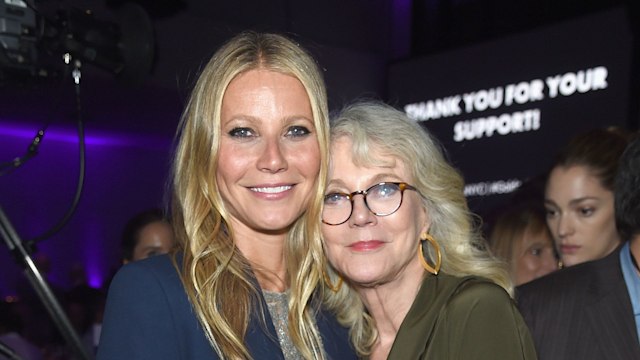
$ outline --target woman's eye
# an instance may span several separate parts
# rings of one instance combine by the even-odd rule
[[[540,256],[542,252],[542,249],[538,248],[534,248],[530,250],[530,253],[535,256]]]
[[[372,192],[375,196],[383,198],[384,197],[389,197],[395,195],[399,190],[398,186],[396,184],[388,183],[385,183],[377,185],[371,190],[373,190]]]
[[[232,129],[228,132],[229,136],[233,137],[242,138],[246,138],[254,136],[254,133],[252,129],[245,127],[238,127]]]
[[[546,217],[548,218],[552,218],[556,216],[558,212],[554,209],[548,208],[545,209]]]
[[[329,206],[333,206],[342,204],[343,202],[347,200],[347,195],[339,193],[331,193],[324,196],[324,204]]]
[[[293,126],[288,129],[286,134],[287,136],[296,137],[304,137],[310,134],[311,134],[311,132],[307,127],[303,126]]]
[[[583,216],[590,216],[594,213],[595,209],[591,207],[587,207],[583,208],[580,208],[580,214]]]

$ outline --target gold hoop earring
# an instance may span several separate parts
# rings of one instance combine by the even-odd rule
[[[340,289],[343,283],[343,279],[338,275],[338,284],[334,286],[329,276],[325,271],[324,268],[322,271],[325,284],[333,293],[337,293]]]
[[[438,275],[441,266],[442,258],[440,248],[436,241],[431,235],[427,233],[423,233],[419,242],[418,252],[419,258],[423,267],[430,273],[434,275]],[[436,253],[436,262],[434,267],[428,264],[424,256],[423,245],[423,241],[428,241],[434,249]]]

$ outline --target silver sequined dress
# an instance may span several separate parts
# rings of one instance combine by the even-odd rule
[[[263,295],[265,300],[278,336],[279,342],[286,360],[297,360],[302,359],[302,357],[292,342],[289,335],[287,323],[288,313],[288,292],[280,293],[263,290]]]

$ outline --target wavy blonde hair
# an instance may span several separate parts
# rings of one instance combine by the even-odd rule
[[[216,181],[221,127],[221,106],[227,86],[237,75],[255,69],[265,69],[293,76],[303,84],[310,102],[321,156],[321,163],[317,187],[311,197],[306,211],[292,226],[286,238],[285,250],[287,281],[290,285],[289,317],[288,323],[291,340],[306,359],[323,358],[320,336],[315,325],[315,307],[310,300],[321,276],[318,264],[322,257],[319,222],[324,187],[327,171],[328,137],[328,116],[326,91],[322,75],[314,60],[302,47],[282,35],[244,32],[231,39],[216,52],[202,71],[192,92],[181,121],[173,167],[172,212],[177,239],[183,251],[183,261],[179,271],[189,299],[211,345],[223,359],[244,359],[252,358],[244,343],[250,316],[255,313],[262,314],[263,326],[265,309],[261,309],[260,291],[248,261],[235,246],[234,233],[229,221],[229,214],[220,196]]]
[[[406,165],[412,175],[411,179],[407,179],[419,192],[431,221],[430,232],[440,246],[442,257],[441,271],[457,276],[475,275],[487,278],[504,288],[512,296],[513,286],[504,264],[493,257],[486,249],[485,243],[475,226],[463,192],[464,181],[460,174],[447,162],[437,141],[424,129],[401,112],[388,105],[374,101],[362,101],[346,107],[333,118],[331,125],[331,141],[347,136],[351,140],[354,163],[361,166],[384,165],[375,155],[380,153],[390,156]],[[338,292],[324,290],[324,299],[329,309],[335,311],[340,322],[349,327],[351,340],[357,352],[363,356],[369,355],[377,336],[375,325],[356,292],[348,286],[343,286]],[[429,246],[425,256],[433,262],[434,254]]]

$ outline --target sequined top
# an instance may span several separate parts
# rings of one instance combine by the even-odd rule
[[[278,335],[279,342],[283,352],[285,360],[294,360],[303,359],[301,355],[293,344],[289,335],[287,322],[288,316],[288,292],[280,293],[263,290],[263,295],[265,300],[275,328]]]

